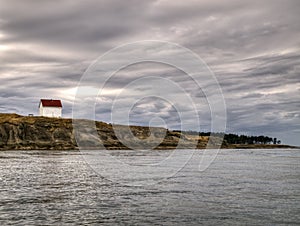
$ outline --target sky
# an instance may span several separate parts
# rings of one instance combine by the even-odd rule
[[[299,21],[300,1],[296,0],[245,1],[193,0],[182,1],[172,0],[84,0],[80,1],[67,0],[53,1],[21,0],[0,0],[0,112],[25,115],[38,113],[38,105],[41,98],[62,99],[64,117],[72,117],[73,104],[77,89],[84,73],[97,58],[121,45],[146,40],[155,40],[174,43],[188,49],[198,55],[209,68],[221,88],[226,108],[226,132],[253,135],[265,135],[278,138],[285,144],[300,145],[300,94],[300,25]],[[123,112],[122,107],[126,105],[132,107],[128,115],[130,123],[141,125],[163,125],[172,129],[178,129],[184,123],[189,129],[207,131],[211,129],[211,107],[207,100],[208,94],[198,88],[185,72],[173,66],[157,62],[142,62],[119,69],[105,84],[99,84],[99,78],[89,80],[88,90],[103,88],[95,103],[96,119],[107,122],[114,122],[111,111]],[[152,96],[144,90],[151,90],[151,84],[144,79],[149,78],[164,78],[178,85],[178,90],[183,90],[182,94],[168,101],[164,97],[165,93],[175,91],[166,84],[161,89],[166,91]],[[199,116],[201,128],[195,127],[194,118],[195,108]],[[86,91],[87,110],[93,103],[89,101],[89,92]],[[184,114],[187,121],[180,123],[180,114]],[[157,54],[175,54],[171,52],[158,51]],[[211,85],[204,80],[202,86],[207,88]],[[186,101],[190,96],[194,109]],[[118,104],[113,108],[116,98]],[[120,60],[117,56],[115,62]]]

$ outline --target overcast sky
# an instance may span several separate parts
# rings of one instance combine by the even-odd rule
[[[145,1],[141,0],[74,1],[70,0],[51,1],[25,0],[0,0],[0,112],[14,112],[24,115],[31,113],[37,114],[38,103],[40,98],[62,99],[64,107],[64,117],[72,117],[72,105],[76,89],[82,75],[87,68],[95,59],[113,48],[127,43],[145,40],[158,40],[176,43],[193,51],[207,64],[215,75],[222,89],[227,109],[227,132],[244,133],[250,135],[266,135],[279,138],[283,143],[300,145],[300,94],[300,25],[299,21],[300,0],[241,1],[231,0],[224,1],[214,0],[201,1],[197,0],[178,1],[170,0]],[[170,66],[157,63],[140,63],[120,70],[105,84],[106,90],[97,103],[97,119],[111,123],[111,107],[117,93],[132,81],[149,76],[155,76],[167,78],[175,82],[192,96],[199,113],[202,126],[200,130],[209,130],[210,118],[209,107],[201,90],[197,89],[182,71]],[[130,114],[130,123],[147,125],[153,117],[161,117],[169,128],[179,128],[180,119],[175,107],[176,103],[170,103],[161,98],[150,96],[133,103],[130,87],[118,97],[120,102],[134,105]],[[142,90],[150,84],[139,84],[140,88],[138,95],[143,96]],[[100,87],[91,80],[91,86]],[[191,108],[186,105],[186,113]],[[185,100],[179,97],[178,102]]]

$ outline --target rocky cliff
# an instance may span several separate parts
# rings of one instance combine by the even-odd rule
[[[72,119],[55,118],[22,116],[15,114],[0,114],[0,150],[33,150],[37,149],[54,150],[66,150],[77,149],[77,143],[74,134]],[[131,135],[127,132],[128,127],[124,126],[113,125],[102,122],[92,122],[96,127],[97,133],[105,148],[111,149],[145,148],[168,149],[176,148],[178,144],[180,148],[205,148],[208,139],[207,137],[191,136],[184,135],[179,132],[175,132],[162,128],[152,128],[137,126],[130,126]],[[80,144],[86,147],[98,147],[93,142],[88,133],[86,137],[76,137],[80,140]],[[89,120],[81,120],[80,124],[91,123]],[[116,129],[118,132],[118,138],[115,133]]]
[[[40,117],[26,117],[15,114],[0,114],[0,149],[23,149],[27,150],[34,149],[57,149],[61,150],[74,149],[76,148],[76,144],[73,133],[72,123],[72,119],[60,119]]]
[[[213,137],[193,135],[174,131],[170,131],[164,128],[153,127],[151,128],[139,126],[131,126],[113,125],[102,122],[95,122],[87,120],[77,120],[75,124],[71,119],[58,118],[38,117],[22,116],[15,114],[0,114],[0,150],[67,150],[78,149],[78,143],[80,147],[89,148],[94,148],[99,149],[98,141],[101,140],[102,148],[109,149],[169,149],[180,148],[184,149],[195,148],[212,148],[219,147],[222,142],[222,148],[291,148],[291,146],[283,145],[270,145],[266,144],[254,145],[243,145],[229,144],[218,137]],[[95,134],[90,133],[90,125],[93,125]],[[76,128],[76,140],[75,137],[74,124]]]

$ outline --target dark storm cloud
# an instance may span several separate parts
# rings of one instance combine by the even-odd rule
[[[130,34],[136,32],[136,28],[144,26],[136,18],[143,16],[143,11],[136,6],[147,8],[147,1],[139,1],[131,0],[130,2],[120,1],[62,1],[58,2],[52,1],[12,1],[8,4],[2,3],[3,7],[0,7],[0,11],[3,21],[0,28],[6,33],[7,37],[2,40],[5,43],[31,42],[37,44],[42,44],[47,46],[51,45],[65,49],[68,48],[76,48],[76,50],[84,51],[86,49],[90,51],[94,48],[101,48],[114,40]]]
[[[287,135],[282,136],[285,142],[299,144],[295,137],[299,136],[299,117],[300,25],[299,21],[300,4],[298,0],[278,1],[240,1],[236,0],[224,1],[213,0],[207,1],[169,1],[165,0],[147,1],[134,0],[126,1],[116,0],[108,1],[104,0],[70,1],[0,0],[0,112],[16,112],[22,114],[36,112],[39,98],[59,98],[63,100],[65,116],[70,117],[72,113],[72,103],[80,78],[89,65],[96,57],[121,44],[147,39],[155,39],[174,42],[189,48],[197,54],[209,65],[216,76],[222,88],[227,107],[229,131],[274,135],[289,134],[290,140]],[[139,78],[149,76],[159,76],[177,83],[194,101],[200,113],[202,123],[209,126],[210,112],[205,93],[183,72],[170,66],[153,63],[142,63],[121,69],[106,84],[106,90],[97,104],[97,115],[101,120],[110,121],[111,104],[116,96],[125,86]],[[178,128],[178,111],[173,107],[177,104],[185,105],[179,95],[178,102],[173,106],[154,98],[141,101],[131,112],[132,122],[146,125],[153,115],[165,119],[169,127]],[[148,92],[151,86],[145,84],[130,90],[131,94],[140,95]],[[134,100],[129,96],[122,96],[121,104],[124,106]],[[87,85],[99,88],[102,84],[98,84],[96,74],[94,78]],[[186,106],[184,113],[186,118],[192,115],[191,106]],[[203,80],[203,87],[213,87]],[[90,97],[86,102],[92,104]],[[193,121],[187,122],[192,127]]]
[[[276,75],[289,75],[285,78],[288,79],[294,79],[298,81],[296,75],[298,71],[299,73],[300,61],[300,55],[296,54],[280,54],[282,55],[269,56],[253,58],[248,60],[256,63],[256,67],[246,69],[245,72],[249,72],[249,75],[254,76]]]

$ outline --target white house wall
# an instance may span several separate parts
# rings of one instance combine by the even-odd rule
[[[62,108],[56,107],[43,107],[41,104],[40,109],[40,116],[51,117],[61,117],[62,115]]]
[[[39,115],[42,116],[43,116],[43,106],[41,104],[39,107]]]

